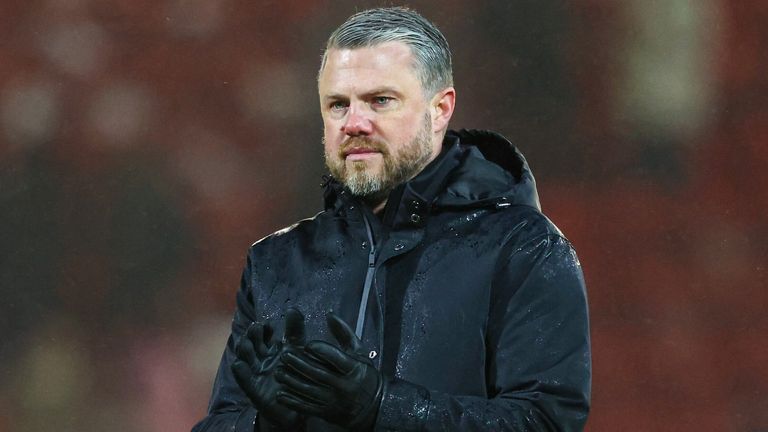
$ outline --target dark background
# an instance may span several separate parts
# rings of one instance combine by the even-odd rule
[[[225,342],[245,253],[250,244],[275,230],[321,210],[322,147],[315,78],[325,39],[351,12],[381,3],[344,1],[146,0],[0,1],[0,431],[186,431],[203,416],[218,360]],[[492,128],[505,134],[525,152],[537,177],[543,209],[577,246],[589,288],[594,362],[593,407],[587,431],[768,431],[768,191],[768,2],[757,0],[694,0],[472,1],[411,2],[442,29],[453,48],[458,102],[453,127]]]

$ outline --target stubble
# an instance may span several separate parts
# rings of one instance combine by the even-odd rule
[[[353,137],[346,142],[334,156],[325,151],[325,158],[326,165],[332,175],[348,188],[353,195],[367,202],[376,202],[383,201],[396,186],[409,180],[414,177],[430,162],[433,148],[431,138],[431,117],[426,113],[419,131],[415,137],[406,145],[401,147],[394,152],[382,142],[365,137]],[[347,164],[345,160],[344,151],[352,147],[363,147],[376,150],[382,154],[382,167],[375,171],[363,160],[357,161]]]

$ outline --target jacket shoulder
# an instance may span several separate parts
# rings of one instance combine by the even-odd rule
[[[320,224],[324,223],[328,216],[328,211],[322,211],[311,217],[300,220],[290,225],[280,229],[254,242],[249,249],[249,254],[259,249],[268,249],[278,244],[282,244],[286,241],[293,241],[298,237],[316,232]]]
[[[517,205],[506,208],[499,212],[498,217],[501,228],[504,232],[504,244],[522,244],[535,239],[543,237],[558,237],[568,241],[563,233],[548,217],[535,207],[524,205]]]

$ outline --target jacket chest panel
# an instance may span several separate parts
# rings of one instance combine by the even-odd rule
[[[334,235],[325,237],[321,242],[311,239],[287,239],[264,253],[261,261],[254,264],[254,285],[255,306],[261,318],[277,323],[283,322],[285,310],[292,305],[296,307],[305,315],[307,338],[328,340],[325,316],[329,310],[333,310],[353,326],[359,301],[362,282],[365,276],[368,245],[356,237]],[[278,323],[275,329],[275,337],[282,337],[283,329]]]
[[[394,374],[405,379],[418,377],[434,388],[445,392],[460,391],[485,396],[485,337],[492,277],[496,259],[493,242],[484,241],[478,236],[463,234],[452,238],[442,237],[434,241],[427,239],[417,248],[385,263],[377,274],[379,302],[385,305],[384,359],[393,363],[391,369]]]

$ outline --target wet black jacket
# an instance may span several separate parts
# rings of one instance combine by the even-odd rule
[[[540,211],[534,180],[522,155],[504,137],[485,131],[448,132],[441,155],[415,178],[392,192],[381,218],[357,202],[333,179],[326,187],[326,211],[256,242],[249,250],[232,327],[215,382],[208,415],[193,431],[254,431],[255,410],[238,387],[230,371],[235,342],[252,321],[272,321],[280,338],[282,334],[282,316],[288,306],[296,306],[306,315],[308,338],[332,341],[325,324],[325,312],[332,308],[360,333],[370,355],[388,379],[388,390],[379,408],[375,431],[582,431],[589,409],[591,366],[586,294],[581,268],[572,245]],[[307,431],[336,431],[342,429],[311,417]]]

